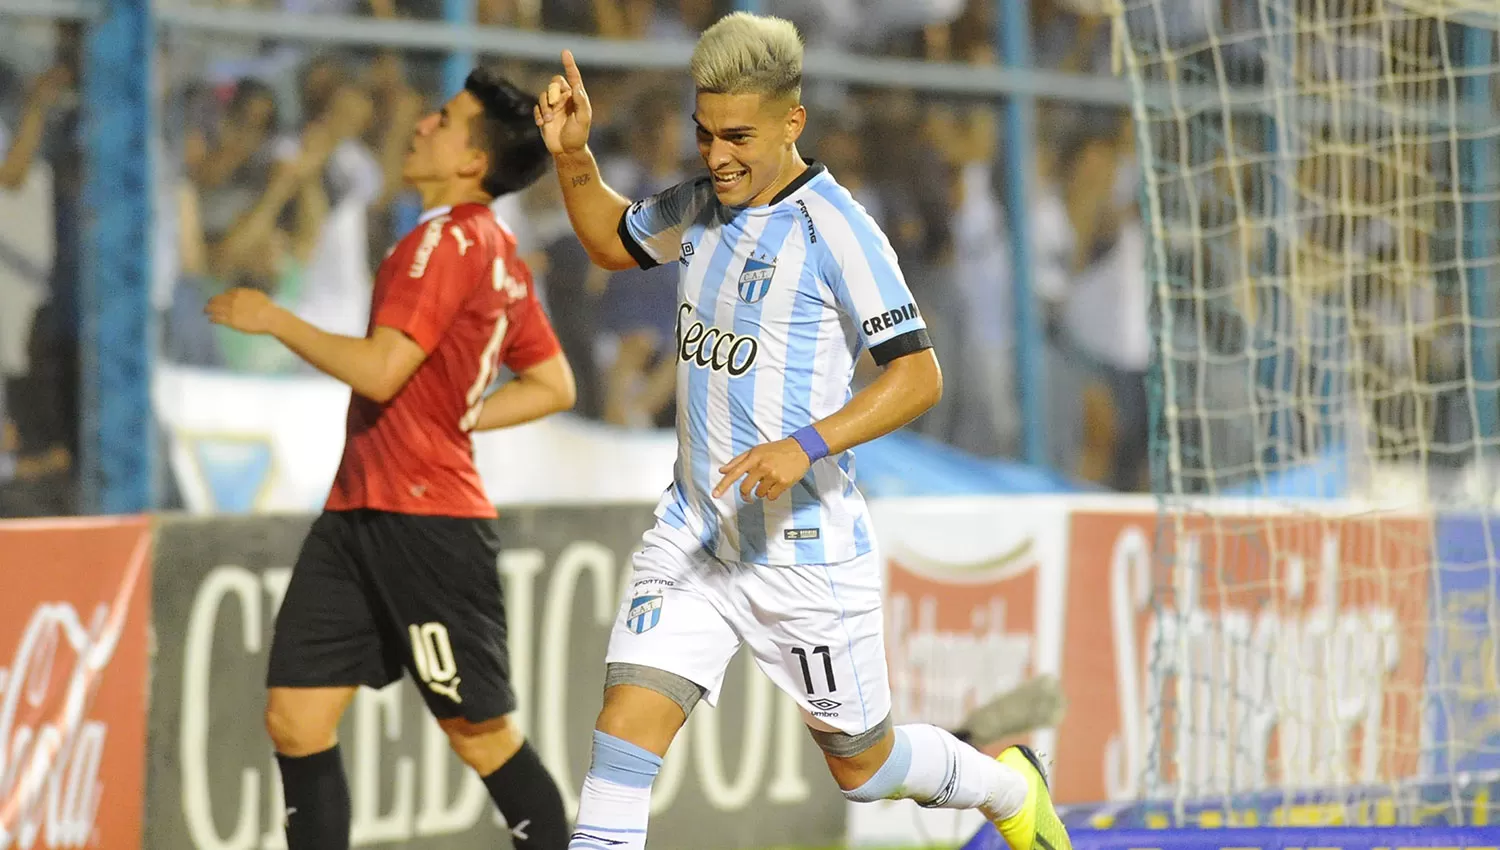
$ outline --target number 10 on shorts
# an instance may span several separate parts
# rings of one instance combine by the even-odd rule
[[[441,622],[408,625],[414,663],[419,678],[434,692],[447,697],[455,703],[462,703],[457,688],[462,679],[456,675],[456,663],[447,629]]]

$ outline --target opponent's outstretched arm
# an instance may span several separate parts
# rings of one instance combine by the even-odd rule
[[[570,51],[563,51],[564,75],[554,76],[545,90],[539,95],[534,115],[548,149],[552,153],[563,198],[572,227],[592,261],[605,269],[616,270],[634,268],[638,265],[621,240],[617,228],[630,202],[612,189],[602,180],[596,160],[587,145],[592,116],[591,105],[575,60]]]
[[[212,298],[204,309],[213,322],[246,333],[272,335],[308,363],[349,386],[356,394],[384,404],[396,396],[427,357],[426,351],[400,330],[384,326],[376,327],[369,337],[351,337],[324,331],[276,304],[262,291],[237,287]]]

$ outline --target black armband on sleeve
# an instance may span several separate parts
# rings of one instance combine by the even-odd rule
[[[632,235],[627,224],[627,220],[629,213],[629,206],[622,215],[616,230],[624,247],[640,268],[644,270],[653,268],[660,265]]]
[[[928,349],[933,347],[928,331],[924,328],[911,331],[901,334],[872,347],[870,350],[872,358],[877,365],[883,366],[900,357]]]

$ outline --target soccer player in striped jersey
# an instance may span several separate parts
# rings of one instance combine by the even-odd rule
[[[715,702],[730,658],[745,643],[763,671],[798,703],[838,785],[852,801],[909,798],[927,806],[983,810],[1014,850],[1066,850],[1069,841],[1052,806],[1039,760],[1028,748],[1012,747],[994,761],[931,724],[892,725],[882,622],[881,568],[866,506],[855,485],[853,447],[905,425],[940,399],[941,376],[924,323],[884,234],[825,167],[802,157],[795,146],[807,118],[800,100],[802,45],[795,27],[784,20],[736,12],[704,32],[692,56],[698,147],[709,173],[632,204],[603,183],[587,142],[593,112],[572,54],[538,99],[535,118],[554,159],[571,223],[594,263],[610,270],[677,262],[680,276],[676,331],[679,452],[673,478],[633,561],[633,585],[617,617],[607,653],[606,687],[571,850],[638,850],[645,845],[650,787],[671,741],[699,699]],[[866,348],[884,371],[857,395],[850,390],[856,359]]]

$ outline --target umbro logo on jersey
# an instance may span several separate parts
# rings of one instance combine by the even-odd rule
[[[680,263],[685,266],[689,264],[690,260],[694,254],[694,245],[690,242],[683,242],[681,245]]]

